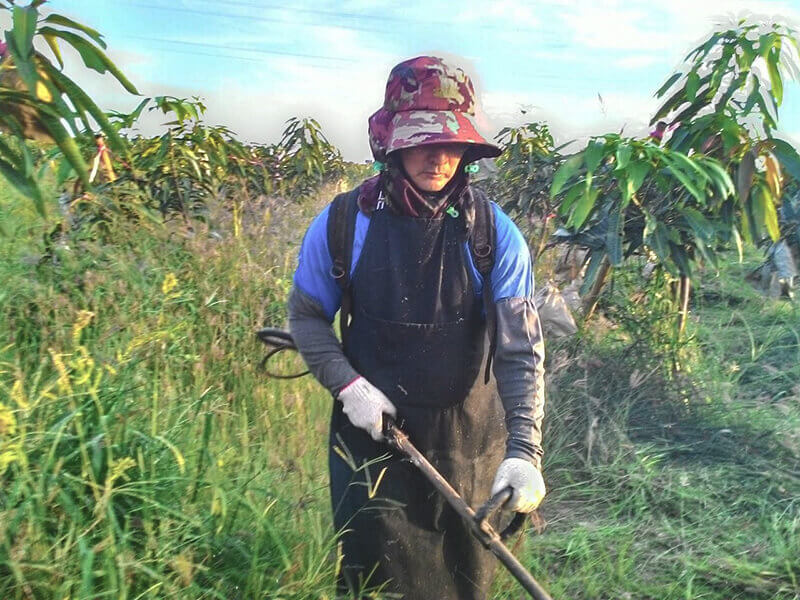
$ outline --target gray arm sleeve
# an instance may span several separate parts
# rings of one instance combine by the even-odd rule
[[[290,293],[288,302],[289,328],[295,343],[310,371],[319,382],[336,397],[340,389],[358,377],[358,373],[353,369],[343,352],[341,345],[334,332],[331,324],[328,320],[322,307],[316,300],[301,291],[294,286]]]
[[[533,299],[517,297],[502,300],[496,304],[497,324],[497,340],[493,368],[505,414],[508,435],[506,457],[528,458],[540,469],[543,452],[541,427],[544,405],[544,342],[538,315]]]

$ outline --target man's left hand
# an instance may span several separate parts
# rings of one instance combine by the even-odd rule
[[[546,488],[541,473],[530,461],[520,458],[506,458],[499,466],[492,486],[491,497],[508,487],[513,488],[513,493],[509,501],[510,510],[523,513],[528,513],[536,509],[546,494]]]

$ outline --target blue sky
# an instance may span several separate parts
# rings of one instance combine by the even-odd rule
[[[330,140],[352,161],[369,158],[365,119],[380,105],[387,74],[396,62],[422,53],[450,56],[474,76],[482,107],[481,121],[488,133],[529,120],[547,121],[560,142],[622,129],[629,135],[643,135],[658,103],[652,94],[680,64],[684,56],[711,31],[714,24],[751,14],[796,26],[800,23],[800,0],[672,0],[665,2],[582,0],[541,2],[476,0],[407,2],[353,0],[285,3],[269,0],[51,0],[52,10],[71,16],[102,31],[112,56],[145,95],[203,96],[208,106],[207,121],[231,127],[243,139],[256,142],[276,142],[286,119],[294,115],[317,117]],[[93,74],[77,78],[106,106],[128,111],[138,103],[109,78]],[[800,84],[787,84],[780,114],[781,132],[800,144]]]

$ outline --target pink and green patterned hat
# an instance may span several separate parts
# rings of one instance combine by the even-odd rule
[[[471,80],[462,69],[447,64],[440,57],[422,56],[401,62],[392,69],[386,87],[384,105],[369,118],[369,142],[375,160],[384,162],[389,153],[401,149],[428,144],[445,143],[462,143],[470,145],[470,160],[498,156],[502,151],[478,132],[475,116],[475,94]]]

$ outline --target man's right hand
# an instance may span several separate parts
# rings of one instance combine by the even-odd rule
[[[343,411],[353,425],[367,431],[376,442],[382,440],[383,414],[387,414],[396,418],[396,408],[388,398],[378,389],[361,376],[360,376],[339,391],[338,398],[343,404]]]

